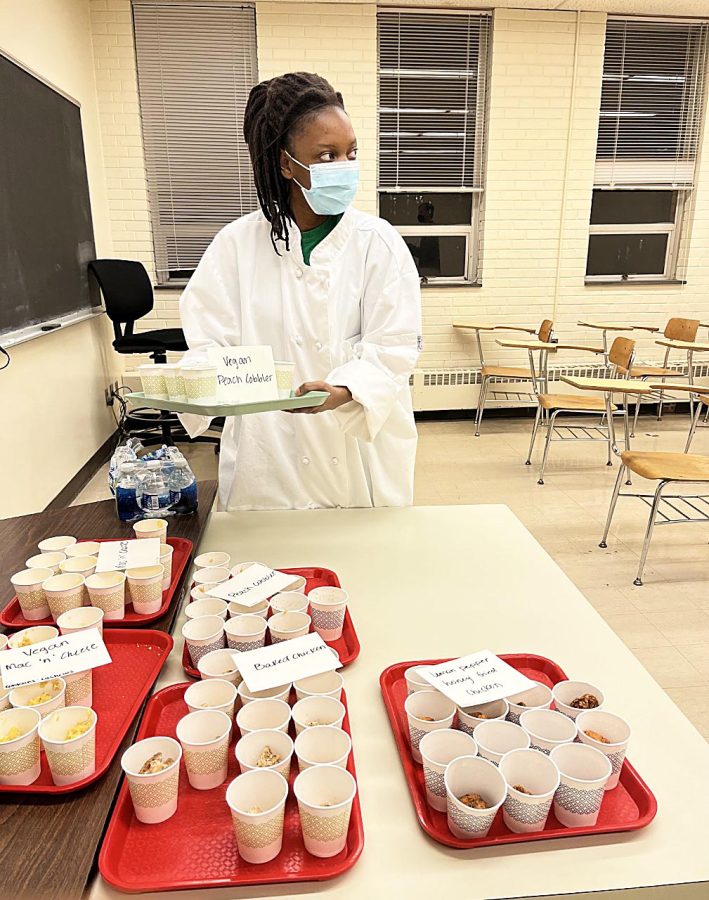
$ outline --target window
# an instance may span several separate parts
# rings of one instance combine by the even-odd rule
[[[648,278],[667,279],[675,278],[679,262],[681,228],[686,227],[700,137],[707,50],[707,24],[618,19],[608,19],[606,36],[601,101],[587,267],[587,280]]]
[[[258,208],[247,147],[243,139],[243,115],[249,92],[257,79],[255,9],[222,0],[208,4],[133,0],[133,9],[141,115],[158,283],[184,280],[190,276],[216,232],[231,220]]]
[[[424,282],[464,283],[477,281],[477,228],[483,185],[489,31],[489,14],[417,12],[382,11],[378,17],[379,57],[379,211],[404,237]]]

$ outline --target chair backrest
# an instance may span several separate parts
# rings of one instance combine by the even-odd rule
[[[670,340],[677,340],[691,342],[695,341],[700,322],[699,320],[679,318],[670,318],[664,331],[664,336]]]
[[[631,369],[635,348],[635,341],[629,338],[621,337],[616,337],[611,346],[608,356],[609,362],[613,365],[620,371],[624,373]]]
[[[149,313],[153,307],[153,295],[152,286],[147,271],[140,262],[116,259],[101,259],[90,262],[88,268],[95,277],[101,289],[107,314],[114,324],[127,323],[130,327],[126,329],[127,333],[132,333],[132,323]]]
[[[548,343],[552,335],[553,327],[553,321],[545,318],[541,324],[538,331],[538,337],[541,342]]]

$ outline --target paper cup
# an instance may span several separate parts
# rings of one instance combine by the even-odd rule
[[[352,748],[351,738],[343,729],[332,726],[316,726],[303,730],[295,739],[295,751],[301,772],[308,768],[318,765],[332,765],[345,768]]]
[[[230,577],[234,577],[247,569],[251,566],[256,564],[259,565],[263,565],[262,563],[258,563],[253,561],[249,561],[245,562],[241,562],[234,565],[230,570]]]
[[[247,863],[260,864],[269,862],[279,854],[282,848],[285,804],[288,794],[288,783],[282,775],[270,769],[258,769],[245,772],[232,781],[226,792],[226,800],[231,812],[239,856]]]
[[[304,843],[306,851],[317,857],[328,858],[341,853],[346,844],[352,805],[357,789],[356,781],[349,771],[339,766],[317,765],[303,770],[294,781],[293,789],[297,800]]]
[[[85,579],[85,585],[91,605],[103,611],[105,621],[111,621],[125,618],[125,592],[126,576],[124,571],[107,571],[91,575]]]
[[[552,698],[552,694],[551,689],[541,683],[537,683],[535,687],[507,698],[509,706],[509,711],[507,716],[507,720],[515,724],[519,724],[519,720],[522,713],[530,709],[547,709],[551,706]]]
[[[310,696],[297,701],[293,706],[292,715],[295,726],[296,737],[305,729],[316,726],[325,725],[341,728],[345,713],[345,707],[340,701],[328,696]]]
[[[0,681],[0,712],[1,712],[10,708],[10,704],[9,697],[10,689],[4,687],[1,678]]]
[[[420,764],[422,759],[419,749],[420,742],[424,735],[431,731],[451,728],[456,712],[456,707],[453,701],[437,691],[432,690],[426,691],[421,690],[408,695],[405,704],[413,759]]]
[[[265,699],[279,699],[288,702],[292,686],[290,683],[286,685],[273,687],[273,688],[253,692],[249,690],[245,682],[242,682],[238,687],[239,698],[240,696],[243,705],[256,700]]]
[[[44,582],[42,586],[49,605],[50,613],[55,622],[65,611],[82,607],[85,593],[85,581],[83,575],[71,573],[63,573],[58,575],[53,575]]]
[[[474,736],[478,746],[478,754],[497,766],[505,754],[514,749],[527,749],[530,744],[530,737],[520,726],[508,721],[495,720],[480,723],[475,730]]]
[[[95,738],[97,715],[90,707],[76,705],[57,710],[43,719],[39,725],[38,731],[46,756],[54,784],[58,786],[72,784],[91,776],[95,770]],[[87,730],[77,735],[75,731],[88,725]]]
[[[336,671],[329,671],[298,680],[294,684],[297,700],[310,696],[328,696],[340,701],[343,688],[344,680],[341,674]]]
[[[519,749],[508,752],[501,761],[499,768],[508,785],[507,796],[503,806],[503,821],[510,830],[516,833],[524,833],[540,831],[544,828],[553,799],[560,782],[560,776],[556,764],[547,756],[536,750]]]
[[[181,372],[184,381],[186,402],[196,404],[212,404],[217,402],[217,367],[208,365],[181,366]]]
[[[193,665],[197,665],[202,656],[214,650],[221,649],[225,647],[224,622],[219,616],[211,615],[187,620],[181,629],[181,633],[187,645],[189,655]]]
[[[238,687],[243,680],[234,658],[235,652],[229,649],[215,649],[201,656],[197,664],[201,679],[210,679],[215,678],[228,681]]]
[[[52,626],[33,626],[21,630],[9,636],[7,640],[9,649],[19,649],[42,641],[49,640],[58,637],[59,633],[58,629]]]
[[[617,715],[608,712],[595,710],[581,711],[576,720],[576,725],[578,729],[578,737],[581,743],[586,744],[598,750],[608,758],[611,764],[612,772],[605,786],[605,790],[611,790],[617,786],[631,735],[631,729],[627,722]],[[598,739],[603,736],[604,742]]]
[[[306,635],[310,632],[311,617],[302,612],[280,612],[271,616],[267,622],[272,644],[285,641]]]
[[[480,757],[464,756],[453,760],[446,768],[444,775],[447,801],[447,819],[449,829],[454,836],[461,839],[473,839],[485,837],[488,833],[498,810],[505,800],[507,792],[507,785],[498,768],[486,759]],[[486,804],[486,808],[478,809],[461,802],[460,797],[471,794],[478,794]]]
[[[505,699],[499,700],[464,708],[458,708],[457,728],[473,736],[476,728],[484,721],[500,721],[505,719],[509,711],[509,705]]]
[[[41,717],[37,710],[30,708],[6,709],[0,712],[0,784],[23,786],[31,784],[39,777],[41,769],[38,729]]]
[[[462,756],[477,756],[477,745],[473,737],[464,732],[451,729],[441,729],[426,733],[421,740],[419,747],[422,759],[427,802],[432,808],[441,812],[447,812],[447,799],[444,778],[446,768],[452,760]]]
[[[291,717],[291,709],[286,701],[272,698],[271,699],[255,700],[242,706],[237,714],[236,722],[242,736],[258,730],[275,730],[287,733]]]
[[[145,615],[157,613],[162,605],[164,568],[162,564],[140,567],[126,570],[127,585],[134,611],[138,614]]]
[[[293,592],[304,593],[308,582],[304,576],[294,576],[293,581],[286,585],[281,591],[281,593],[291,593]]]
[[[190,595],[191,601],[194,601],[204,599],[218,599],[216,598],[210,598],[208,593],[211,588],[216,586],[218,583],[214,583],[202,584],[193,586],[190,591]]]
[[[25,562],[26,567],[30,569],[50,569],[54,575],[59,574],[60,570],[60,563],[66,559],[66,555],[62,552],[58,552],[44,553],[33,556]]]
[[[209,584],[212,585],[222,583],[230,579],[229,569],[224,566],[216,566],[214,567],[208,567],[197,569],[193,574],[193,585]]]
[[[287,733],[274,729],[262,729],[245,734],[236,744],[235,749],[236,759],[242,773],[255,769],[264,768],[269,768],[280,773],[284,778],[288,779],[290,771],[294,747],[292,739]],[[279,758],[278,762],[272,763],[268,762],[269,754]]]
[[[194,566],[196,570],[207,568],[220,567],[224,567],[228,568],[230,563],[230,555],[222,551],[208,551],[200,554],[194,560]]]
[[[577,735],[577,730],[574,721],[561,713],[547,709],[532,710],[522,713],[520,720],[520,725],[530,738],[530,748],[548,754],[557,746],[574,741]]]
[[[166,821],[176,812],[178,800],[179,772],[179,765],[182,754],[182,748],[176,740],[168,737],[152,737],[140,741],[128,748],[122,755],[121,764],[127,780],[136,817],[141,823],[152,824]],[[172,760],[168,767],[159,772],[140,774],[140,770],[148,760],[158,753],[162,753],[163,761]]]
[[[77,574],[81,575],[85,578],[94,574],[97,562],[97,557],[91,556],[69,557],[59,563],[60,572],[70,574]]]
[[[12,707],[19,708],[27,708],[35,710],[40,714],[42,719],[55,710],[65,706],[66,681],[61,677],[49,680],[15,688],[9,692],[9,700]]]
[[[39,542],[38,547],[40,553],[55,552],[59,551],[66,553],[66,549],[77,542],[76,538],[72,536],[58,536],[46,538]]]
[[[8,636],[4,634],[0,634],[0,651],[1,651],[7,648],[8,640]]]
[[[81,541],[68,546],[63,551],[67,558],[83,557],[90,556],[97,556],[100,550],[100,543],[95,541]]]
[[[224,620],[227,618],[227,602],[218,598],[205,597],[188,603],[185,608],[185,614],[188,619],[195,619],[204,616],[217,616]]]
[[[298,612],[307,613],[309,605],[309,601],[306,595],[297,591],[289,591],[279,593],[273,596],[270,601],[270,606],[274,613],[283,612]]]
[[[275,366],[276,381],[279,399],[287,399],[291,397],[293,392],[293,387],[295,363],[276,361]]]
[[[17,596],[24,618],[30,620],[40,620],[50,616],[50,609],[41,584],[55,573],[53,568],[28,568],[12,575],[10,579]]]
[[[143,519],[133,524],[133,530],[136,539],[155,538],[160,539],[161,543],[165,543],[167,538],[168,524],[166,519],[157,518]]]
[[[172,578],[172,561],[174,548],[170,545],[163,542],[160,546],[160,551],[159,562],[165,569],[162,584],[162,590],[164,591],[169,589]]]
[[[178,402],[185,402],[186,398],[184,380],[181,369],[182,367],[178,364],[163,364],[162,371],[165,383],[165,388],[169,399]]]
[[[69,634],[94,628],[98,630],[99,634],[103,635],[103,625],[104,613],[100,608],[92,607],[82,607],[69,610],[58,617],[57,622],[61,634]]]
[[[214,709],[223,712],[233,721],[237,694],[236,685],[225,679],[210,678],[193,683],[185,690],[184,699],[190,713],[204,709]]]
[[[232,720],[228,715],[221,711],[212,709],[203,709],[188,714],[178,721],[176,728],[176,734],[183,751],[183,757],[190,785],[197,790],[209,790],[220,785],[226,780],[228,767],[228,754]]]
[[[605,792],[605,786],[611,775],[612,769],[610,760],[603,753],[591,746],[581,743],[563,744],[551,751],[550,758],[557,766],[560,772],[560,784],[554,796],[554,813],[558,821],[566,827],[588,827],[596,824]]]
[[[228,647],[239,652],[245,652],[263,647],[265,643],[267,624],[266,620],[261,616],[249,614],[230,618],[225,623],[225,634]]]
[[[340,588],[332,587],[321,587],[311,590],[307,595],[310,602],[312,619],[314,630],[326,641],[333,641],[339,639],[342,635],[344,618],[348,600],[348,594]]]
[[[270,606],[269,605],[269,600],[265,599],[252,606],[246,606],[233,601],[228,602],[228,613],[229,617],[237,617],[243,615],[257,615],[265,619],[267,618]]]
[[[145,364],[137,367],[138,373],[140,377],[143,392],[146,396],[164,399],[168,398],[167,388],[164,374],[159,365],[151,364]]]
[[[420,666],[412,666],[405,670],[404,676],[407,687],[407,695],[420,691],[430,691],[434,690],[433,686],[421,676],[421,670],[428,667]]]
[[[81,672],[64,676],[66,684],[65,706],[92,706],[93,700],[92,688],[93,682],[93,670],[89,669]]]
[[[555,707],[558,711],[573,719],[586,709],[602,710],[605,700],[604,694],[595,685],[585,682],[565,680],[557,683],[552,690]],[[592,695],[599,701],[597,706],[593,707],[573,706],[574,701],[582,701],[583,695]]]

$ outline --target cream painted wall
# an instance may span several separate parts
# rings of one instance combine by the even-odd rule
[[[110,347],[110,327],[104,316],[11,348],[12,364],[0,374],[0,409],[2,413],[3,439],[0,443],[0,519],[40,510],[58,493],[115,429],[115,422],[104,401],[104,387],[121,372],[120,362]],[[97,253],[111,254],[112,242],[105,191],[103,157],[96,99],[88,0],[2,0],[0,7],[0,48],[79,101],[82,106],[82,120]]]

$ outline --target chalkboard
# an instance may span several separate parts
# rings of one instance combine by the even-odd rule
[[[0,335],[43,323],[52,323],[72,314],[99,306],[98,295],[87,274],[87,265],[95,256],[95,250],[79,106],[0,53]]]

